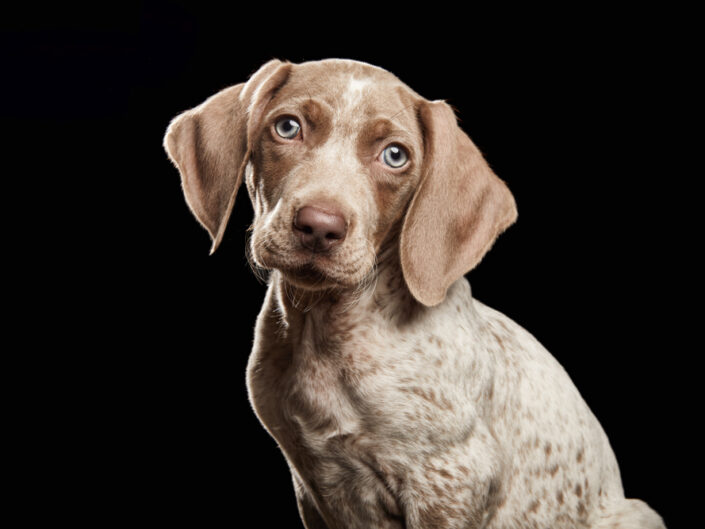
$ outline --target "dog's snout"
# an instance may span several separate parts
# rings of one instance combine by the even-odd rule
[[[312,206],[304,206],[297,211],[294,218],[294,229],[298,234],[302,245],[306,248],[318,252],[323,251],[327,251],[344,240],[347,232],[347,224],[345,219],[341,213],[335,210],[324,210],[318,207]]]

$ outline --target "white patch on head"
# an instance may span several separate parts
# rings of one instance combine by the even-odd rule
[[[361,101],[363,90],[371,84],[370,80],[362,79],[357,79],[353,77],[349,81],[345,92],[343,96],[345,105],[349,109],[357,105]]]

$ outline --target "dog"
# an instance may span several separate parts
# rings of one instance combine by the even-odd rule
[[[475,145],[459,126],[452,108],[443,101],[427,101],[387,70],[352,60],[332,59],[295,64],[272,59],[245,82],[225,89],[173,119],[167,130],[163,145],[180,174],[187,205],[212,238],[212,253],[220,243],[243,179],[255,212],[248,253],[255,269],[269,271],[267,294],[256,324],[254,343],[247,370],[248,394],[255,413],[281,449],[290,468],[300,515],[307,529],[448,529],[471,528],[504,529],[656,529],[665,527],[659,515],[640,500],[625,499],[618,464],[605,434],[563,368],[528,332],[502,314],[473,299],[465,274],[475,267],[496,239],[517,217],[516,203],[506,184],[494,174]]]

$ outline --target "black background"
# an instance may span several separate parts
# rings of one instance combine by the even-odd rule
[[[469,276],[475,297],[510,316],[535,335],[564,366],[608,434],[619,461],[627,496],[645,499],[675,528],[685,517],[681,487],[691,464],[685,439],[691,437],[694,401],[685,380],[699,346],[692,338],[700,308],[687,308],[695,289],[692,249],[697,246],[694,170],[676,166],[680,126],[688,72],[688,13],[529,10],[487,14],[477,9],[384,5],[217,7],[179,2],[146,2],[99,9],[33,7],[3,20],[3,61],[6,73],[3,121],[9,131],[7,200],[13,208],[7,247],[22,258],[13,283],[23,291],[13,302],[15,321],[32,323],[22,334],[18,390],[12,394],[23,468],[16,491],[43,494],[25,513],[95,523],[144,521],[198,526],[243,525],[246,518],[260,527],[300,526],[285,461],[248,406],[244,379],[254,323],[265,289],[250,272],[244,256],[245,234],[253,212],[243,191],[220,250],[210,257],[208,236],[186,209],[178,176],[160,145],[169,119],[223,88],[242,81],[272,57],[296,62],[332,57],[359,59],[388,69],[428,99],[445,99],[455,107],[463,127],[516,197],[520,217]]]

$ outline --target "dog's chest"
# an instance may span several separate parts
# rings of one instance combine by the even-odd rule
[[[259,320],[256,344],[250,361],[249,378],[251,396],[259,417],[279,443],[296,473],[313,496],[337,519],[357,519],[360,523],[349,527],[399,527],[400,499],[407,492],[440,504],[449,503],[438,491],[454,488],[468,478],[451,471],[449,461],[457,468],[473,469],[473,480],[485,487],[489,479],[484,471],[496,457],[483,438],[469,439],[484,431],[479,423],[475,392],[482,392],[491,374],[481,355],[475,354],[476,333],[470,320],[457,321],[466,301],[464,296],[445,305],[408,325],[392,325],[387,314],[364,308],[360,317],[330,318],[329,311],[312,311],[293,323],[286,334],[276,332],[277,311]],[[467,509],[476,510],[475,499],[453,497]]]
[[[300,337],[291,347],[291,366],[280,393],[286,420],[294,423],[304,445],[315,451],[326,451],[327,440],[342,436],[374,433],[374,421],[382,421],[390,427],[397,427],[396,410],[402,383],[401,379],[409,380],[419,373],[412,373],[412,367],[399,360],[406,354],[405,347],[388,334],[392,331],[386,330],[388,342],[386,348],[380,339],[382,332],[373,318],[356,319],[351,316],[349,321],[338,321],[334,326],[326,317],[313,314],[304,323]]]
[[[289,366],[269,391],[270,405],[278,410],[278,414],[260,417],[277,439],[291,463],[311,494],[319,498],[321,508],[328,508],[335,519],[360,521],[362,527],[398,528],[400,510],[389,489],[394,478],[389,466],[389,454],[394,452],[393,438],[408,434],[408,424],[404,425],[405,415],[397,416],[396,410],[400,392],[398,379],[400,366],[394,367],[398,351],[381,347],[377,340],[379,330],[373,321],[358,321],[333,325],[331,321],[312,313],[301,329],[300,336],[288,346]]]
[[[469,310],[470,302],[469,288],[464,284],[451,290],[448,302],[430,312],[421,313],[412,323],[400,324],[390,319],[390,312],[376,310],[374,301],[364,299],[349,310],[339,312],[326,306],[317,306],[291,322],[283,334],[277,324],[279,309],[272,310],[273,317],[261,319],[258,325],[258,339],[253,352],[252,388],[255,407],[265,413],[259,416],[271,431],[294,432],[297,445],[324,457],[330,440],[341,436],[364,435],[367,439],[389,446],[408,442],[422,451],[425,440],[430,445],[462,434],[474,411],[471,396],[458,390],[480,386],[486,376],[480,359],[473,353],[476,339]]]
[[[419,457],[409,452],[409,445],[420,451],[444,441],[451,443],[464,435],[475,411],[469,404],[468,395],[458,393],[458,380],[472,378],[471,349],[470,336],[456,325],[451,329],[440,328],[431,321],[405,328],[392,326],[384,315],[366,310],[362,318],[352,314],[334,320],[324,311],[307,315],[297,338],[290,343],[290,365],[276,386],[277,407],[281,410],[282,428],[296,437],[292,442],[313,460],[365,458],[368,451],[378,460],[388,453],[398,459]],[[346,439],[345,448],[339,443]]]

